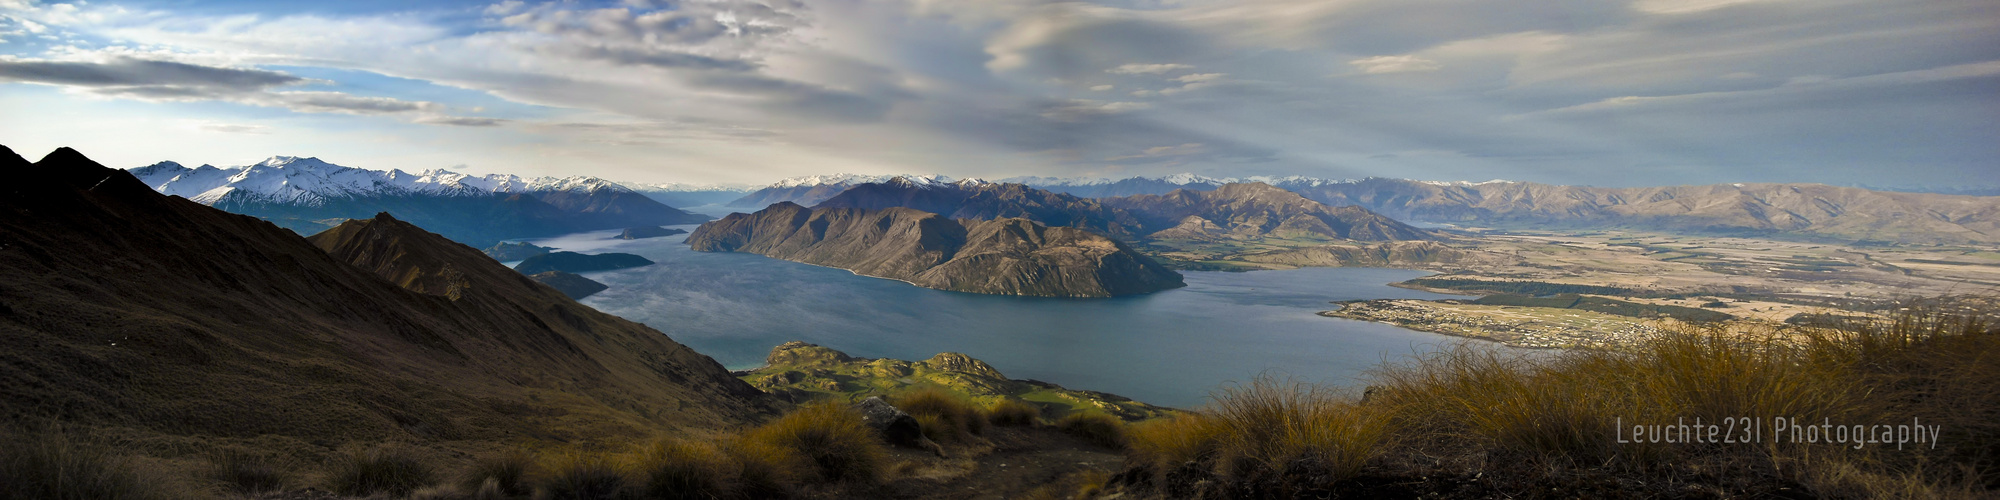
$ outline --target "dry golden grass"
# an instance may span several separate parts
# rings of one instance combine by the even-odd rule
[[[1486,474],[1483,489],[1565,488],[1594,477],[1631,496],[1681,495],[1689,492],[1657,490],[1673,483],[1735,495],[1772,494],[1787,487],[1829,497],[1979,497],[2000,484],[1994,465],[2000,462],[2000,331],[1982,314],[1944,313],[1919,309],[1887,322],[1800,330],[1752,332],[1686,328],[1629,350],[1574,350],[1530,356],[1467,344],[1377,369],[1367,403],[1310,386],[1264,379],[1223,391],[1202,411],[1133,426],[1128,461],[1160,495],[1183,496],[1220,492],[1238,495],[1339,491],[1343,480],[1367,475],[1404,478]],[[1783,442],[1767,436],[1758,444],[1619,442],[1620,425],[1680,422],[1714,424],[1741,417],[1867,425],[1908,423],[1914,417],[1945,431],[1936,449],[1896,449],[1893,444],[1861,447]]]
[[[859,414],[844,405],[827,402],[806,405],[775,421],[744,433],[742,441],[757,447],[775,451],[783,455],[783,461],[807,472],[803,477],[829,483],[846,481],[867,482],[875,480],[886,460],[883,444],[872,429],[863,424]]]
[[[28,437],[0,432],[0,498],[63,500],[162,500],[192,497],[177,485],[164,481],[159,471],[137,466],[128,458],[114,454],[112,447],[70,432],[59,425],[34,430]]]
[[[926,436],[934,441],[952,443],[970,443],[976,435],[982,434],[988,422],[986,415],[966,398],[935,386],[924,386],[895,396],[889,401],[903,411],[917,418]]]
[[[1078,412],[1067,415],[1055,422],[1054,427],[1063,432],[1108,448],[1121,449],[1127,445],[1125,426],[1122,420],[1104,413],[1090,412]]]
[[[204,474],[211,480],[221,483],[232,492],[246,494],[283,491],[294,479],[290,465],[275,460],[270,457],[256,455],[241,449],[229,448],[216,451],[210,455],[208,467]]]
[[[539,496],[553,500],[611,500],[618,497],[626,488],[625,477],[615,466],[609,457],[603,454],[571,452],[552,456],[542,467],[547,473],[540,481]]]
[[[1041,412],[1040,408],[1031,403],[1012,398],[999,401],[990,407],[986,413],[991,424],[1004,427],[1031,427],[1040,424]]]
[[[710,444],[674,439],[664,439],[655,442],[635,457],[628,468],[636,475],[639,498],[669,500],[722,498],[730,496],[739,490],[740,467],[718,448]]]
[[[436,468],[427,460],[408,448],[392,445],[365,450],[356,449],[329,464],[328,489],[340,494],[356,496],[366,496],[384,493],[399,496],[407,495],[417,489],[432,485],[437,476]]]
[[[478,459],[463,476],[460,485],[463,490],[477,492],[490,487],[498,494],[517,497],[531,495],[533,487],[529,480],[537,466],[534,455],[525,450],[517,449]]]

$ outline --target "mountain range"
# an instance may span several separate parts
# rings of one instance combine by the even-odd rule
[[[413,174],[398,170],[378,171],[336,165],[318,159],[280,156],[247,167],[220,168],[208,165],[190,168],[174,162],[163,162],[130,170],[142,183],[164,194],[173,195],[232,212],[260,217],[304,234],[318,232],[347,219],[367,218],[384,211],[463,243],[484,248],[504,239],[546,236],[589,230],[645,225],[693,224],[709,218],[673,208],[617,183],[591,177],[531,178],[499,174],[475,176],[436,169]]]
[[[728,203],[726,206],[744,208],[761,208],[781,202],[789,202],[812,207],[856,185],[885,182],[897,178],[903,178],[912,183],[929,184],[947,184],[956,182],[951,178],[940,175],[877,175],[834,174],[787,178],[752,192]]]
[[[1791,237],[1834,241],[1927,244],[2000,243],[2000,197],[1870,190],[1808,183],[1742,184],[1621,188],[1557,185],[1497,180],[1479,182],[1388,179],[1333,180],[1299,176],[1226,178],[1180,174],[1171,176],[1118,179],[1019,177],[1002,180],[1052,192],[1103,199],[1144,195],[1165,195],[1176,190],[1212,191],[1230,184],[1265,183],[1332,207],[1354,205],[1400,221],[1516,229],[1553,228],[1576,229],[1626,229],[1709,234]],[[785,193],[813,192],[816,199],[830,199],[856,184],[851,182],[764,190],[769,201],[783,201]]]
[[[771,257],[850,270],[856,274],[899,280],[930,288],[978,293],[1062,297],[1104,297],[1145,293],[1184,285],[1181,276],[1118,241],[1082,229],[1046,226],[1023,218],[955,219],[915,209],[808,208],[784,201],[751,214],[738,213],[700,226],[686,241],[697,251],[756,253]]]
[[[476,450],[535,441],[622,443],[653,436],[664,429],[711,429],[743,425],[776,412],[776,403],[708,358],[652,329],[584,306],[470,248],[386,214],[344,223],[308,238],[259,219],[160,194],[127,171],[104,167],[65,147],[32,164],[0,146],[0,172],[11,180],[0,189],[0,294],[0,401],[0,418],[17,425],[55,420],[71,427],[110,429],[132,446],[176,446],[187,441],[259,443],[259,447],[325,455],[349,443],[420,440],[477,443]]]

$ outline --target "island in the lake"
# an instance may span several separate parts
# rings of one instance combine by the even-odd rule
[[[624,229],[616,238],[620,239],[629,240],[652,238],[669,236],[681,234],[686,234],[688,231],[676,228],[666,228],[655,226],[638,226]]]
[[[699,226],[686,241],[695,251],[756,253],[770,257],[849,270],[862,275],[894,279],[929,288],[991,294],[1060,297],[1105,297],[1140,294],[1184,286],[1182,276],[1113,239],[1078,228],[1045,226],[1027,219],[955,220],[933,213],[900,207],[876,210],[849,208],[809,209],[786,201],[751,214],[739,213]]]
[[[522,274],[532,275],[550,271],[560,271],[576,273],[613,270],[651,265],[655,262],[637,255],[620,253],[586,254],[564,251],[530,257],[514,267]]]

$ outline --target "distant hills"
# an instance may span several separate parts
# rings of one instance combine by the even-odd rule
[[[178,446],[188,440],[259,443],[259,447],[328,455],[345,444],[419,440],[512,445],[527,442],[620,444],[653,437],[662,429],[734,427],[774,413],[776,403],[708,358],[645,326],[596,311],[503,266],[473,249],[387,215],[342,224],[308,239],[264,221],[160,194],[125,171],[107,168],[65,148],[32,164],[0,148],[0,242],[0,348],[0,423],[21,425],[53,419],[73,428],[115,428],[122,447]]]
[[[808,208],[783,201],[753,214],[738,213],[700,226],[686,241],[697,251],[747,252],[783,259],[850,270],[858,274],[899,280],[930,288],[979,293],[1059,297],[1104,297],[1144,293],[1183,286],[1182,277],[1116,240],[1084,230],[1065,227],[1049,227],[1020,217],[988,220],[956,219],[913,209]]]
[[[1626,229],[1724,235],[1790,237],[1855,242],[1930,244],[2000,243],[2000,197],[1883,191],[1805,183],[1771,184],[1731,184],[1628,188],[1608,188],[1505,181],[1449,182],[1378,178],[1339,180],[1295,176],[1226,178],[1181,174],[1156,178],[1140,177],[1116,180],[1021,177],[1002,180],[1052,192],[1099,199],[1166,194],[1176,190],[1213,191],[1225,185],[1261,182],[1332,207],[1354,205],[1403,222],[1441,223],[1509,229],[1557,228],[1568,229]],[[859,183],[821,185],[820,191],[851,188]],[[1190,225],[1183,234],[1202,234],[1202,228]],[[791,191],[812,190],[811,186],[792,186]]]
[[[1104,205],[1097,200],[1038,189],[1021,184],[967,180],[945,183],[901,177],[881,182],[858,184],[818,204],[813,208],[856,208],[869,210],[900,207],[934,213],[955,219],[990,219],[1014,217],[1030,219],[1045,225],[1091,229],[1107,235],[1131,240],[1145,232],[1138,218],[1127,212]]]
[[[1768,235],[1915,244],[2000,242],[2000,197],[1989,197],[1876,191],[1819,184],[1737,184],[1633,188],[1606,188],[1514,182],[1438,183],[1390,179],[1368,179],[1362,181],[1290,188],[1301,195],[1329,204],[1355,204],[1399,219],[1512,228],[1622,228],[1715,234]]]
[[[1331,206],[1308,199],[1296,193],[1262,183],[1226,184],[1212,191],[1181,189],[1162,195],[1144,195],[1102,199],[1103,204],[1135,214],[1149,231],[1148,237],[1158,239],[1214,240],[1266,236],[1278,238],[1308,236],[1358,241],[1401,241],[1438,239],[1433,234],[1356,206]]]
[[[191,168],[169,161],[130,170],[135,177],[154,190],[229,211],[263,218],[305,235],[321,231],[343,220],[368,218],[385,211],[456,241],[484,248],[504,239],[559,235],[580,231],[646,225],[694,224],[710,218],[676,209],[616,183],[591,177],[525,178],[509,175],[472,176],[439,169],[413,174],[398,170],[378,171],[334,165],[318,159],[280,156],[246,167],[220,168],[208,165]]]

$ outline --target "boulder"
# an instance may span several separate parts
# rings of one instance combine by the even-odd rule
[[[878,397],[872,396],[852,406],[862,415],[864,424],[878,431],[886,442],[895,445],[928,450],[941,457],[946,456],[940,446],[923,435],[920,425],[915,418]]]

